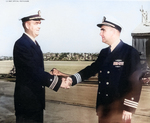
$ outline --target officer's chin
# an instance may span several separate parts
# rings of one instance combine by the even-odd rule
[[[102,39],[102,42],[106,44],[108,44],[107,41],[106,41]]]
[[[39,34],[39,32],[35,34],[36,38]]]

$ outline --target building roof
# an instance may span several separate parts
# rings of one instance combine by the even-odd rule
[[[141,35],[142,36],[146,34],[146,35],[149,34],[150,36],[150,25],[145,25],[142,23],[137,27],[135,28],[131,34],[132,36],[139,35],[140,36]]]
[[[150,12],[144,12],[144,10],[142,10],[143,14],[142,12],[142,23],[134,29],[132,33],[130,34],[133,36],[150,36],[150,18],[147,17],[150,17]]]

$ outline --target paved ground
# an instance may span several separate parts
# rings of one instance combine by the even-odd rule
[[[50,98],[48,94],[46,97],[46,109],[44,112],[44,123],[95,123],[97,122],[97,118],[95,110],[95,108],[93,108],[82,106],[72,105],[70,102],[70,104],[58,101],[54,99],[54,101],[50,100],[49,98]],[[10,82],[3,82],[1,79],[0,81],[0,123],[15,123],[14,106],[13,94],[14,92],[14,83]],[[62,89],[58,94],[62,92],[61,91],[65,91],[66,90]],[[51,91],[50,91],[46,93],[52,92],[57,94],[58,93]]]
[[[95,114],[95,109],[93,108],[84,107],[69,105],[63,103],[51,101],[47,101],[46,104],[46,109],[44,113],[45,113],[44,118],[44,123],[96,123],[97,121],[97,116]],[[4,96],[1,95],[0,98],[0,123],[15,123],[14,109],[13,106],[13,99],[12,97]]]
[[[97,86],[93,85],[78,85],[80,86],[75,86],[68,90],[60,89],[57,93],[52,91],[53,90],[46,89],[46,108],[44,117],[45,121],[44,123],[97,123],[97,117],[95,111],[95,97],[97,89]],[[14,83],[10,82],[6,82],[0,81],[0,123],[15,123],[14,109],[13,100]],[[150,86],[143,86],[139,105],[137,110],[136,111],[135,115],[133,115],[132,123],[150,123]],[[62,103],[62,102],[66,102],[67,103]]]

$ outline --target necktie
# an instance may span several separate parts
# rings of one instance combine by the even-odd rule
[[[111,53],[111,46],[109,46],[108,54],[109,53]]]
[[[38,47],[39,46],[36,40],[35,43]]]

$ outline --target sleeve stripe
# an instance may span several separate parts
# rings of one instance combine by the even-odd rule
[[[136,104],[138,105],[138,103],[134,101],[126,99],[125,98],[124,102]]]
[[[135,104],[124,102],[124,104],[129,105],[138,106],[138,104]]]
[[[82,82],[82,81],[81,77],[79,73],[74,74],[75,78],[76,76],[77,83]]]
[[[125,98],[124,105],[134,108],[137,108],[138,104],[137,102],[126,99]]]
[[[58,76],[54,76],[54,79],[49,88],[54,89],[58,81]]]
[[[134,105],[124,103],[124,105],[134,108],[137,108],[137,106],[132,106]]]

